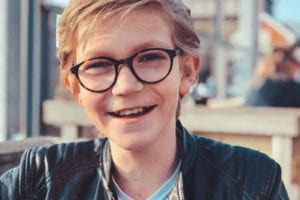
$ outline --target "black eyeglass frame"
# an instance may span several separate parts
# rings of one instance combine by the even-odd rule
[[[119,71],[118,69],[120,65],[125,64],[126,64],[134,76],[137,80],[143,83],[150,84],[154,84],[160,82],[166,78],[170,73],[173,67],[173,61],[176,56],[182,54],[183,50],[179,48],[174,49],[176,50],[161,48],[149,48],[141,50],[135,53],[131,56],[125,59],[123,59],[117,60],[109,57],[105,57],[101,56],[102,57],[96,57],[85,60],[77,64],[73,65],[70,69],[71,73],[75,75],[81,86],[87,90],[92,92],[101,93],[106,91],[110,89],[114,86],[116,82],[118,77]],[[151,50],[161,50],[165,52],[169,55],[170,61],[170,66],[168,71],[166,75],[160,79],[156,81],[146,81],[140,78],[135,71],[133,65],[133,61],[135,57],[142,53],[146,51],[150,51]],[[78,72],[81,65],[86,62],[89,61],[94,60],[96,59],[105,59],[111,61],[114,66],[115,72],[115,76],[114,80],[111,85],[107,88],[102,90],[94,90],[89,88],[85,86],[83,82],[80,80]]]

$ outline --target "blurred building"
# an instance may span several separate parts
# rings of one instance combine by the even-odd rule
[[[298,37],[297,33],[290,28],[285,25],[284,25],[278,21],[270,15],[266,13],[261,13],[260,16],[260,27],[259,29],[260,39],[259,41],[261,45],[261,51],[263,52],[271,50],[269,48],[282,46],[289,46],[293,45],[296,41]]]
[[[246,88],[250,80],[257,62],[258,57],[267,50],[271,49],[280,42],[284,44],[291,44],[295,41],[297,37],[295,33],[296,28],[292,32],[291,28],[296,26],[287,27],[272,17],[274,1],[272,0],[186,0],[187,4],[191,6],[195,25],[201,40],[202,70],[200,73],[199,81],[202,82],[208,81],[209,88],[213,88],[213,91],[207,92],[211,95],[210,97],[221,99],[226,98],[243,96]],[[214,91],[214,95],[210,94]]]
[[[47,128],[42,121],[42,101],[54,97],[55,89],[59,81],[58,70],[58,61],[56,57],[55,37],[56,29],[56,15],[62,11],[61,1],[23,0],[3,0],[0,4],[0,22],[2,27],[1,31],[0,44],[1,48],[0,65],[1,71],[0,86],[2,91],[0,98],[0,140],[13,139],[47,134]]]

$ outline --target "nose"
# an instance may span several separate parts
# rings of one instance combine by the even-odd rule
[[[131,71],[127,65],[121,65],[123,66],[119,66],[119,71],[117,79],[115,84],[112,89],[112,93],[115,95],[126,95],[137,92],[142,90],[144,86],[140,81],[138,81]]]

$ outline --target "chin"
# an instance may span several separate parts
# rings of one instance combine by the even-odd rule
[[[143,136],[141,137],[134,137],[130,136],[126,137],[125,135],[125,138],[121,141],[116,141],[118,146],[129,151],[141,151],[147,147],[148,146],[152,144],[151,140],[149,137],[148,139]]]

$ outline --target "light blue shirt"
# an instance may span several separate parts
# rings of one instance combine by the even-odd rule
[[[180,170],[181,161],[180,161],[176,169],[170,178],[154,193],[149,197],[148,196],[147,200],[165,200],[169,194],[175,186],[177,181]],[[115,187],[118,198],[118,200],[133,200],[133,199],[123,192],[114,179],[113,177],[113,182]]]

